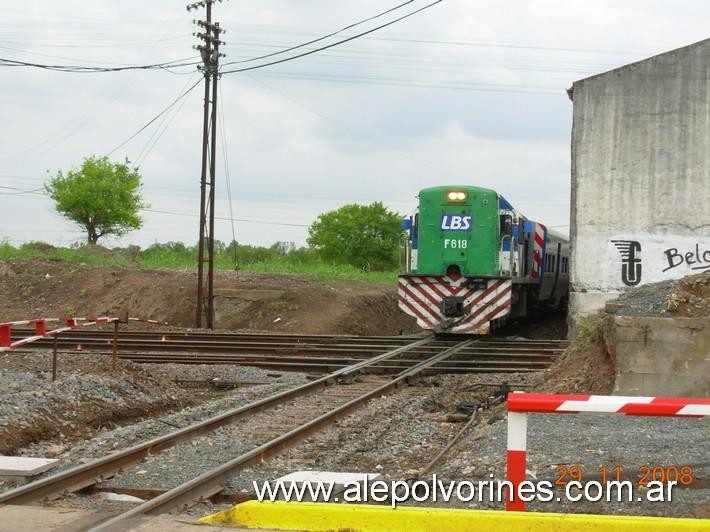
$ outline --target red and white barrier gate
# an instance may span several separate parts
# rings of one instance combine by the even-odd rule
[[[115,317],[101,316],[103,317],[78,317],[56,318],[46,318],[25,320],[8,322],[0,322],[0,352],[7,351],[36,341],[43,338],[54,337],[63,332],[82,327],[112,323],[131,321],[155,324],[160,325],[167,325],[168,323],[164,321],[145,318]],[[12,343],[12,328],[25,325],[34,325],[35,329],[35,335],[20,339]],[[51,330],[47,330],[46,324],[51,322],[58,323],[64,322],[66,326]]]
[[[525,511],[525,503],[517,497],[517,486],[525,480],[526,474],[527,439],[527,413],[568,413],[572,414],[585,412],[600,413],[613,413],[642,416],[701,417],[710,416],[710,399],[619,396],[530,394],[519,392],[513,392],[508,395],[507,478],[513,485],[513,495],[507,499],[506,510]]]
[[[23,346],[43,338],[55,336],[63,332],[77,328],[111,323],[121,321],[120,318],[102,317],[93,317],[89,318],[53,318],[26,320],[0,323],[0,352]],[[14,326],[28,325],[32,323],[35,327],[35,335],[11,342],[12,328]],[[66,326],[51,330],[46,330],[46,323],[51,322],[60,322],[65,321]]]

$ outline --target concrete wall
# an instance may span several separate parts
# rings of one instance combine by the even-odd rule
[[[612,338],[607,341],[616,358],[616,380],[613,394],[619,395],[661,396],[678,397],[710,397],[710,320],[691,318],[644,318],[620,316],[615,317]]]
[[[710,270],[710,89],[710,39],[699,43],[573,83],[571,261],[570,321],[574,323],[579,317],[602,307],[606,301],[628,287]]]

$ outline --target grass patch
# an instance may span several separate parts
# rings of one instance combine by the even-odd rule
[[[330,280],[341,279],[358,280],[372,282],[380,282],[394,284],[397,282],[397,272],[370,272],[364,271],[349,265],[336,265],[320,263],[298,264],[274,261],[247,264],[240,268],[243,271],[270,273],[292,273],[303,274],[315,280]]]
[[[195,247],[188,247],[178,242],[169,242],[165,244],[155,244],[144,250],[139,251],[133,247],[108,249],[100,246],[80,246],[65,248],[59,248],[40,242],[31,242],[15,248],[7,241],[0,241],[0,260],[37,257],[52,261],[83,264],[98,267],[125,267],[136,263],[146,268],[187,269],[196,269],[198,253]],[[237,246],[238,270],[248,272],[302,274],[313,280],[325,281],[330,280],[355,280],[393,284],[397,283],[397,271],[365,271],[350,265],[323,263],[312,250],[305,248],[285,250],[276,244],[270,248],[251,246]],[[215,269],[220,270],[235,270],[234,249],[220,244],[215,251]]]

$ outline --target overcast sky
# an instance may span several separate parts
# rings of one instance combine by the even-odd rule
[[[570,137],[572,105],[565,91],[574,81],[706,38],[710,6],[704,1],[557,1],[447,0],[377,32],[317,54],[249,72],[226,74],[221,79],[217,193],[217,239],[232,241],[227,179],[231,182],[231,202],[237,241],[267,246],[279,240],[305,244],[308,226],[319,213],[353,202],[366,203],[379,200],[401,214],[411,213],[420,187],[461,183],[494,188],[526,215],[566,233],[569,222]],[[80,165],[84,156],[109,154],[201,78],[193,68],[102,73],[64,73],[31,68],[0,66],[2,135],[0,147],[0,236],[15,244],[37,240],[66,245],[84,239],[81,229],[54,213],[51,200],[37,192],[49,174]],[[192,19],[204,17],[204,10],[188,12],[180,1],[34,0],[19,3],[1,0],[0,58],[47,64],[106,66],[150,64],[195,57]],[[203,93],[201,84],[155,123],[110,155],[139,165],[150,210],[143,213],[145,227],[120,239],[102,239],[107,246],[175,241],[197,242]],[[245,60],[305,42],[394,6],[404,0],[233,0],[215,4],[213,17],[226,31],[223,63]],[[348,36],[427,5],[428,1],[416,0],[389,15],[345,32]]]

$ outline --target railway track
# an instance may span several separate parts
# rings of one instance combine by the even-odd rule
[[[66,492],[74,492],[94,484],[98,478],[111,474],[121,468],[137,463],[146,458],[184,441],[192,439],[239,420],[305,395],[315,393],[341,380],[355,375],[369,366],[384,360],[396,357],[412,349],[433,341],[429,339],[423,339],[405,346],[399,347],[328,374],[304,384],[226,412],[102,458],[64,471],[0,494],[0,503],[9,504],[24,504],[45,498],[54,498]]]
[[[219,493],[223,488],[221,482],[240,469],[265,460],[290,447],[339,418],[348,414],[375,397],[390,393],[426,368],[457,354],[463,349],[478,340],[466,340],[450,346],[440,344],[438,353],[428,357],[401,371],[393,378],[358,385],[344,393],[333,394],[320,400],[318,412],[311,411],[312,417],[304,419],[300,415],[293,424],[274,431],[273,426],[269,426],[263,436],[267,439],[236,457],[205,472],[199,476],[181,484],[156,497],[137,506],[128,511],[113,517],[95,526],[89,530],[108,530],[129,526],[133,520],[165,513],[181,506],[189,505]]]
[[[367,358],[394,348],[411,344],[416,339],[397,336],[385,337],[332,336],[324,335],[270,335],[207,333],[160,333],[145,331],[125,331],[120,333],[117,344],[117,357],[139,363],[224,364],[241,364],[276,370],[317,372],[322,373],[344,368]],[[443,364],[429,370],[449,373],[478,372],[503,372],[536,371],[548,367],[551,362],[566,346],[567,342],[559,340],[504,340],[485,338],[466,348],[453,364]],[[63,334],[57,340],[57,345],[67,354],[79,349],[108,355],[112,347],[113,335],[111,331],[74,330]],[[387,361],[370,367],[373,372],[392,373],[415,359],[433,354],[435,348],[424,345],[411,350],[413,358],[392,363]],[[20,353],[38,349],[46,349],[52,346],[53,339],[42,339],[28,347],[13,352]],[[453,344],[459,340],[443,338],[439,341]],[[14,332],[20,339],[27,331],[18,331]]]
[[[333,421],[349,413],[372,398],[388,393],[430,367],[459,354],[478,340],[468,340],[454,343],[428,338],[395,348],[328,374],[318,379],[164,435],[93,461],[79,465],[0,494],[0,504],[26,504],[48,498],[54,498],[92,486],[101,480],[142,461],[169,448],[245,418],[276,407],[295,409],[292,425],[267,426],[261,431],[251,431],[262,439],[251,441],[250,449],[233,459],[184,484],[178,486],[126,513],[112,519],[99,527],[112,526],[131,517],[161,513],[196,500],[213,495],[221,490],[220,480],[237,470],[270,457],[289,447]],[[374,377],[364,383],[344,384],[352,377],[385,360],[392,360],[427,344],[436,352],[406,365],[394,378]],[[303,408],[303,399],[309,399],[310,408]]]

